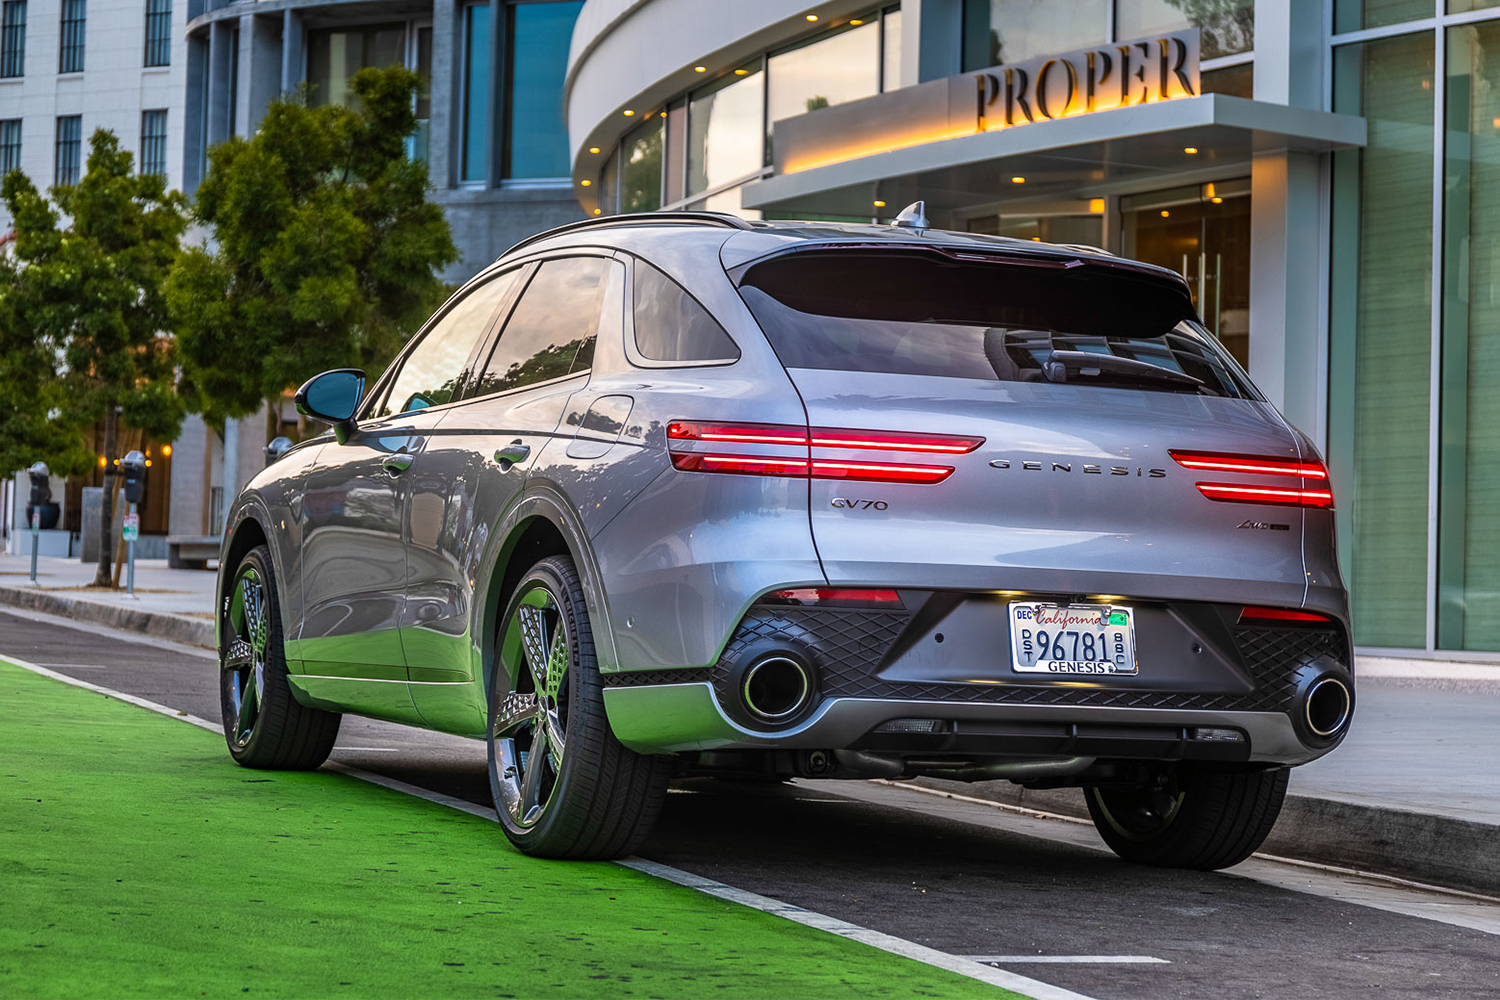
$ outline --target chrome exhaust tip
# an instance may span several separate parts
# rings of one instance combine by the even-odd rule
[[[1326,739],[1337,735],[1348,723],[1352,708],[1352,693],[1348,685],[1336,676],[1326,675],[1314,681],[1309,687],[1303,702],[1304,719],[1309,730],[1318,737]]]
[[[798,659],[784,653],[772,653],[755,660],[744,672],[740,680],[739,689],[740,700],[750,715],[756,719],[768,723],[780,723],[792,718],[805,708],[812,696],[813,684],[809,667]]]

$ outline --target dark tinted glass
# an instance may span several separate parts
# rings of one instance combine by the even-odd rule
[[[678,284],[644,261],[636,260],[634,281],[634,312],[636,345],[642,356],[650,360],[672,362],[736,361],[741,353],[728,335],[711,315]]]
[[[587,370],[591,363],[609,262],[597,257],[577,257],[544,261],[515,306],[472,396],[501,392]]]
[[[451,401],[465,373],[468,359],[487,328],[495,310],[516,280],[520,268],[503,273],[475,288],[457,302],[423,334],[421,341],[403,361],[383,404],[373,416],[382,417],[424,409]]]
[[[1194,376],[1205,384],[1200,388],[1185,387],[1181,381],[1134,377],[1113,370],[1072,376],[1067,381],[1085,384],[1256,398],[1227,355],[1195,322],[1187,292],[1169,284],[1092,265],[1077,267],[1027,266],[1005,261],[958,260],[941,254],[882,251],[811,252],[792,253],[750,268],[739,289],[785,366],[1013,381],[1049,382],[1043,370],[1052,349],[1114,355]]]

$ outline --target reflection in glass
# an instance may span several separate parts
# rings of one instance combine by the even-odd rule
[[[1201,31],[1201,58],[1205,60],[1254,50],[1254,0],[1118,0],[1116,19],[1116,38],[1126,41],[1198,27]]]
[[[763,111],[765,78],[758,61],[743,66],[722,80],[693,94],[689,106],[688,171],[688,193],[693,194],[734,180],[761,169],[764,154]]]
[[[1384,26],[1433,16],[1434,6],[1432,0],[1335,0],[1334,29],[1336,33]]]
[[[1330,296],[1330,446],[1341,536],[1352,539],[1352,559],[1345,561],[1357,645],[1418,648],[1426,645],[1428,550],[1429,391],[1432,311],[1431,269],[1433,192],[1434,34],[1425,32],[1341,47],[1335,51],[1334,110],[1364,117],[1369,126],[1366,148],[1335,153]]]
[[[399,23],[343,29],[310,31],[307,38],[308,82],[312,88],[310,103],[314,105],[347,104],[350,98],[349,79],[364,67],[383,67],[405,64],[405,26]]]
[[[611,151],[600,173],[599,186],[599,202],[600,214],[611,215],[618,212],[618,184],[619,180],[618,171],[619,158],[617,153]]]
[[[1444,244],[1440,478],[1439,482],[1438,647],[1453,649],[1500,651],[1500,490],[1500,398],[1493,388],[1500,379],[1500,293],[1494,277],[1500,270],[1500,80],[1495,54],[1500,51],[1500,21],[1448,28]]]
[[[1059,54],[1107,41],[1109,0],[965,0],[963,12],[963,66],[966,71],[1023,61],[1036,56]]]
[[[587,370],[591,363],[609,261],[596,257],[575,257],[545,261],[527,287],[508,320],[472,396],[505,391]]]
[[[582,4],[581,0],[562,2],[513,4],[509,6],[508,58],[506,89],[506,110],[508,125],[505,178],[541,178],[566,177],[569,173],[566,130],[560,101],[573,25]]]
[[[482,181],[486,179],[488,161],[491,76],[491,7],[486,4],[474,4],[466,7],[463,136],[460,179],[466,181]]]
[[[879,86],[878,22],[872,22],[820,37],[817,41],[769,57],[767,95],[768,123],[876,94]]]
[[[621,147],[622,165],[620,189],[620,211],[626,213],[657,210],[661,204],[663,144],[663,120],[653,111],[642,125],[627,135]]]
[[[422,339],[404,360],[376,417],[384,417],[444,404],[451,400],[465,373],[467,360],[484,333],[496,308],[508,292],[520,272],[519,267],[499,275],[474,289],[456,303],[422,335]]]
[[[1201,73],[1201,93],[1220,93],[1249,99],[1253,98],[1254,66],[1253,61]]]

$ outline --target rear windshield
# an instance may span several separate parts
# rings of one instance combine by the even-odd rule
[[[1187,293],[1166,283],[1099,265],[1028,266],[1004,259],[977,260],[919,251],[841,250],[794,252],[751,266],[741,279],[740,291],[785,367],[943,376],[998,381],[1050,382],[1259,399],[1227,353],[1196,321]],[[1081,355],[1110,355],[1125,361],[1089,364]]]

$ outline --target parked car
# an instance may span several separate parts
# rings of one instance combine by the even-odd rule
[[[499,822],[521,850],[551,857],[604,858],[630,853],[650,830],[673,776],[1008,779],[1030,787],[1081,787],[1101,836],[1124,859],[1212,870],[1244,860],[1270,831],[1294,767],[1328,753],[1346,734],[1354,705],[1347,603],[1335,557],[1333,497],[1324,463],[1199,322],[1180,276],[1092,249],[931,230],[915,205],[894,226],[745,221],[715,214],[659,213],[581,222],[523,241],[455,293],[368,391],[361,371],[326,371],[301,387],[297,406],[333,429],[287,451],[237,497],[223,543],[219,586],[224,725],[231,755],[250,768],[315,768],[328,757],[344,712],[484,739]]]

